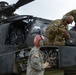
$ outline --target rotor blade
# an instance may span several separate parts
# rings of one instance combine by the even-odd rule
[[[16,8],[20,8],[19,7],[29,3],[35,0],[19,0],[15,5]]]

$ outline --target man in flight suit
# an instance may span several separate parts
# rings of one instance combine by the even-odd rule
[[[42,51],[40,51],[40,49],[43,45],[43,43],[44,37],[41,35],[37,35],[34,39],[34,45],[35,45],[31,50],[29,54],[27,68],[26,75],[44,75],[44,70],[45,68],[49,68],[50,67],[48,62],[46,62],[44,63],[43,57],[44,59]]]
[[[70,35],[67,33],[67,30],[68,26],[67,28],[68,24],[69,24],[73,22],[74,18],[73,16],[65,16],[61,19],[59,19],[52,21],[51,25],[46,29],[46,36],[48,39],[51,45],[60,46],[61,45],[65,45],[65,37],[67,39],[71,39]]]

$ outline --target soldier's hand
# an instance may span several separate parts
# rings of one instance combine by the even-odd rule
[[[65,29],[61,29],[61,30],[64,34],[64,37],[68,39],[71,39],[70,35]]]
[[[45,64],[46,68],[50,68],[51,67],[49,63],[50,62],[45,62]]]

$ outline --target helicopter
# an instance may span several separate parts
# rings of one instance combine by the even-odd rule
[[[39,34],[41,34],[45,37],[45,41],[48,41],[47,37],[46,39],[45,31],[48,26],[49,26],[52,21],[52,20],[45,19],[43,18],[35,17],[31,15],[15,15],[13,16],[9,16],[9,17],[5,19],[1,19],[0,22],[0,72],[1,74],[12,73],[22,73],[26,71],[27,61],[28,56],[30,49],[34,46],[33,41],[34,37]],[[46,75],[47,75],[47,72],[48,71],[50,70],[50,72],[54,70],[55,72],[55,70],[60,71],[63,73],[62,75],[63,75],[65,74],[64,73],[68,75],[68,74],[70,75],[71,73],[71,75],[76,72],[76,67],[75,69],[76,61],[76,40],[75,42],[76,37],[76,33],[75,31],[71,31],[69,30],[68,32],[71,36],[73,40],[72,39],[72,43],[71,44],[70,40],[66,40],[66,45],[64,46],[54,46],[46,45],[40,49],[43,51],[45,59],[43,60],[48,61],[49,61],[49,63],[53,65],[52,68],[46,70]],[[29,2],[27,1],[33,1],[31,0],[25,0],[25,3],[19,6],[17,7],[19,7],[27,3]],[[48,75],[52,74],[50,73],[48,74]],[[12,14],[14,12],[13,10]],[[17,3],[19,3],[18,1]],[[8,9],[7,7],[6,9]]]

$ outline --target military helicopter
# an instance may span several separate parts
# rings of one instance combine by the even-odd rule
[[[46,42],[48,39],[46,38],[45,31],[46,29],[50,24],[52,20],[45,19],[37,17],[35,17],[31,15],[16,15],[8,16],[9,11],[10,7],[11,6],[4,8],[3,12],[2,10],[2,15],[5,14],[0,21],[0,73],[3,74],[9,73],[7,74],[13,73],[24,74],[22,73],[26,71],[27,61],[28,55],[31,48],[32,47],[34,46],[33,41],[34,37],[39,34],[40,34],[44,35]],[[40,49],[44,52],[45,61],[49,61],[51,65],[52,62],[52,68],[46,69],[46,70],[45,74],[47,75],[51,75],[49,74],[54,73],[54,75],[57,75],[57,73],[59,73],[58,75],[63,75],[65,74],[68,75],[72,74],[70,75],[76,74],[75,71],[76,73],[76,67],[75,69],[76,63],[76,40],[75,42],[76,32],[74,31],[68,31],[68,32],[71,36],[73,39],[71,44],[70,40],[66,40],[66,45],[64,46],[54,46],[46,45]],[[11,10],[11,14],[19,7],[32,1],[34,0],[23,0],[23,3],[22,0],[19,0],[16,4],[16,8],[12,10],[11,8],[10,12]],[[7,12],[4,13],[4,11],[6,11],[7,9]]]

